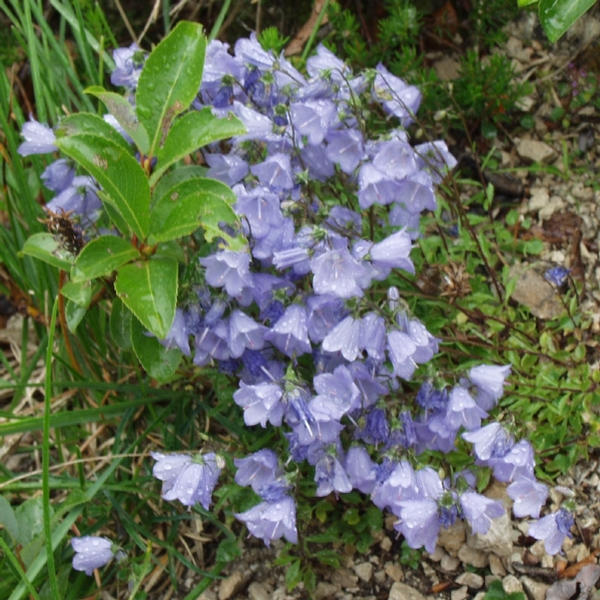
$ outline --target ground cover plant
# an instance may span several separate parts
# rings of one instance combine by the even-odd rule
[[[269,50],[274,38],[240,38],[231,51],[217,40],[207,44],[197,25],[183,21],[150,54],[134,47],[118,49],[106,66],[121,94],[104,89],[101,72],[89,69],[86,96],[79,84],[75,110],[63,117],[39,78],[35,108],[39,120],[20,116],[9,126],[13,97],[7,93],[3,111],[10,170],[5,169],[6,207],[12,226],[4,231],[5,292],[23,297],[22,364],[17,370],[5,358],[12,395],[0,433],[31,436],[30,468],[41,451],[41,471],[21,481],[9,466],[2,487],[3,584],[9,596],[79,597],[93,591],[101,581],[86,577],[109,562],[101,577],[120,593],[137,598],[154,568],[164,568],[174,589],[183,566],[199,581],[187,597],[196,597],[238,553],[247,531],[266,542],[286,538],[278,563],[287,565],[287,585],[313,588],[319,564],[338,565],[335,547],[341,540],[366,553],[382,523],[382,509],[394,514],[407,547],[434,549],[437,531],[461,517],[482,533],[504,509],[481,493],[492,476],[508,483],[516,517],[539,517],[548,487],[534,478],[533,447],[540,453],[536,474],[548,483],[597,444],[594,398],[597,376],[588,365],[585,318],[578,313],[578,285],[559,267],[546,275],[564,293],[565,314],[542,333],[525,309],[510,303],[511,277],[499,257],[539,253],[540,241],[514,236],[515,214],[492,220],[493,187],[476,187],[466,205],[460,201],[460,179],[447,175],[456,162],[441,140],[412,146],[409,131],[416,117],[421,94],[382,66],[357,72],[323,46],[298,65]],[[568,505],[530,525],[530,535],[546,540],[547,552],[557,552],[573,521]],[[23,399],[36,403],[31,373],[44,355],[43,413],[22,420],[13,414]],[[181,524],[199,524],[209,556],[192,557],[177,543]],[[38,335],[39,350],[28,356],[28,336]],[[88,96],[99,98],[111,114],[93,104]],[[501,422],[483,423],[490,413]],[[43,194],[45,213],[36,200]]]

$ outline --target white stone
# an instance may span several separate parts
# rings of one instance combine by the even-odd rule
[[[506,557],[511,555],[513,549],[512,538],[512,526],[510,517],[508,512],[505,513],[499,517],[492,520],[490,527],[486,533],[473,535],[468,536],[467,544],[472,548],[487,553],[493,553],[501,557]]]
[[[468,589],[465,585],[461,587],[452,591],[450,595],[451,596],[451,600],[464,600],[467,598],[468,594]]]
[[[325,600],[334,597],[339,590],[337,586],[327,582],[319,582],[315,589],[314,596],[315,600]]]
[[[252,582],[248,588],[248,596],[249,600],[270,600],[271,595],[263,584],[259,582]]]
[[[392,542],[390,538],[386,536],[385,536],[381,539],[380,543],[380,547],[384,552],[388,552],[391,548],[392,546]]]
[[[219,600],[228,600],[242,587],[244,580],[243,574],[239,571],[235,571],[220,582],[218,596]]]
[[[393,581],[398,582],[404,580],[404,574],[402,568],[398,565],[392,562],[387,562],[384,566],[384,571]]]
[[[456,556],[466,540],[466,527],[464,521],[456,521],[450,528],[443,528],[440,532],[438,539],[438,544],[452,556]]]
[[[545,600],[547,591],[549,587],[549,585],[539,581],[534,580],[526,576],[521,577],[521,582],[528,598],[532,600]]]
[[[535,212],[540,210],[545,207],[548,202],[549,198],[549,193],[547,187],[532,187],[530,191],[530,198],[528,204],[530,211]]]
[[[523,159],[530,162],[547,163],[554,159],[556,155],[555,150],[550,146],[544,142],[527,138],[523,138],[518,141],[516,148],[518,155]]]
[[[565,201],[559,196],[551,196],[546,206],[539,210],[538,214],[540,219],[544,220],[548,218],[558,211],[566,207]]]
[[[458,553],[458,558],[465,564],[473,566],[477,568],[482,568],[488,565],[488,558],[485,552],[480,551],[473,548],[467,545],[463,545],[460,549]]]
[[[353,569],[357,576],[364,582],[368,582],[371,580],[373,573],[373,567],[372,563],[368,562],[363,562],[358,564],[354,565]]]
[[[425,597],[417,590],[405,584],[400,582],[395,582],[391,588],[389,593],[388,600],[425,600]]]
[[[479,589],[483,586],[484,582],[484,578],[479,574],[467,571],[458,576],[455,580],[456,583],[460,585],[464,585],[471,589]]]
[[[506,575],[506,570],[503,563],[501,558],[496,555],[492,553],[489,557],[489,562],[490,570],[492,574],[500,577]]]
[[[509,574],[502,579],[502,583],[504,591],[508,594],[514,593],[523,592],[523,587],[521,583],[517,577],[513,575]]]
[[[440,563],[441,569],[446,572],[452,572],[457,570],[460,564],[458,558],[445,554]]]

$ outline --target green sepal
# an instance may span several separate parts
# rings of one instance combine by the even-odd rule
[[[85,245],[77,257],[71,269],[71,281],[80,282],[107,275],[122,265],[140,257],[139,251],[126,239],[110,235],[106,235],[95,239]]]
[[[117,276],[115,282],[115,290],[118,296],[122,301],[148,330],[160,339],[164,338],[169,331],[174,319],[178,286],[178,263],[172,258],[152,256],[149,260],[136,262],[122,266],[117,271]]]
[[[53,234],[45,232],[40,232],[32,235],[28,238],[19,254],[32,256],[50,265],[66,271],[69,271],[74,260],[74,256],[67,250],[63,246],[59,240]]]

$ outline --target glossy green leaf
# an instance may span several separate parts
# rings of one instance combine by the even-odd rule
[[[151,201],[151,205],[154,205],[158,199],[167,194],[169,190],[179,184],[189,179],[202,178],[206,176],[207,168],[199,165],[187,165],[180,166],[163,175],[154,187]]]
[[[175,120],[167,135],[164,144],[156,153],[157,163],[151,178],[151,184],[158,179],[165,170],[172,164],[187,155],[210,143],[245,133],[246,129],[240,120],[231,114],[224,118],[219,118],[213,115],[211,109],[207,107],[199,111],[191,111]]]
[[[547,36],[551,42],[556,42],[574,23],[579,18],[594,5],[595,0],[540,0],[538,8],[540,21]]]
[[[73,333],[75,333],[79,324],[80,324],[88,310],[87,306],[82,306],[68,299],[65,306],[65,315],[68,329]]]
[[[106,235],[95,239],[85,245],[77,257],[71,271],[71,281],[80,282],[109,274],[122,265],[139,257],[139,251],[126,239],[110,235]]]
[[[93,286],[91,281],[83,281],[79,282],[69,281],[61,288],[62,295],[69,300],[80,306],[88,307],[93,294]]]
[[[149,149],[149,142],[148,135],[143,125],[139,122],[133,106],[129,100],[123,96],[114,92],[108,91],[100,86],[91,86],[84,91],[87,93],[93,95],[102,101],[108,110],[133,140],[141,153],[147,154]]]
[[[159,338],[164,338],[168,333],[174,318],[178,284],[178,265],[175,260],[163,257],[153,257],[148,260],[125,265],[118,269],[115,284],[116,293],[122,301],[148,330]]]
[[[68,251],[63,246],[52,233],[41,232],[32,235],[26,240],[20,254],[32,256],[46,263],[63,270],[69,270],[75,257]]]
[[[109,328],[112,340],[121,350],[129,350],[132,346],[131,338],[132,314],[118,298],[113,299],[109,323]]]
[[[147,59],[139,79],[136,94],[136,109],[139,119],[149,134],[149,155],[154,157],[166,137],[173,119],[180,113],[187,109],[196,96],[201,84],[206,42],[201,25],[191,22],[181,21],[156,47]]]
[[[151,216],[150,230],[151,240],[166,241],[189,235],[199,227],[203,227],[205,231],[205,237],[209,242],[216,236],[223,236],[223,231],[219,228],[219,223],[227,223],[232,224],[237,222],[237,217],[232,207],[235,197],[231,189],[223,183],[216,180],[205,178],[198,178],[185,181],[173,188],[154,205]]]
[[[154,337],[148,336],[142,324],[136,319],[131,319],[131,344],[137,357],[144,368],[150,376],[160,381],[166,381],[172,378],[182,358],[182,353],[177,349],[167,349]]]
[[[88,134],[82,134],[58,139],[57,144],[64,153],[84,167],[97,181],[103,188],[103,199],[111,203],[129,227],[142,240],[148,234],[150,193],[148,181],[142,168],[130,153],[103,138]]]
[[[56,135],[57,139],[77,135],[88,134],[104,138],[128,152],[130,151],[130,146],[123,136],[110,125],[101,117],[92,113],[79,112],[62,118],[56,130]]]

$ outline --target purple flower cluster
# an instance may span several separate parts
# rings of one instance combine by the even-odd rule
[[[199,303],[180,311],[168,339],[200,365],[215,364],[239,379],[239,389],[233,394],[247,426],[283,427],[291,459],[312,466],[317,497],[359,490],[398,518],[396,526],[411,546],[434,550],[440,528],[464,517],[475,533],[483,533],[504,510],[501,504],[476,492],[471,474],[443,482],[432,468],[416,469],[404,456],[429,450],[452,451],[459,436],[473,443],[477,462],[491,467],[499,480],[508,482],[515,515],[538,517],[547,495],[546,487],[534,479],[532,448],[525,440],[516,444],[499,424],[481,425],[501,396],[510,367],[476,366],[451,389],[437,389],[428,381],[421,386],[415,402],[401,399],[402,381],[410,380],[418,366],[430,361],[438,351],[438,342],[420,321],[407,312],[396,288],[389,288],[387,306],[374,307],[364,293],[396,269],[415,273],[410,254],[413,240],[418,237],[420,212],[435,208],[434,186],[455,163],[442,141],[411,147],[405,129],[419,106],[420,93],[379,66],[370,74],[355,77],[346,65],[321,45],[306,64],[306,78],[283,57],[264,51],[254,36],[237,42],[232,56],[224,43],[209,44],[204,79],[195,106],[210,105],[219,116],[231,111],[246,125],[247,133],[234,139],[226,154],[219,145],[204,153],[209,175],[232,185],[237,197],[236,209],[250,243],[249,251],[218,250],[202,259],[206,286],[198,291]],[[265,542],[284,536],[289,542],[296,540],[295,505],[274,452],[266,449],[236,462],[238,484],[251,486],[263,502],[236,517]],[[384,138],[367,139],[359,108],[366,103],[397,121]],[[344,203],[338,200],[334,191],[344,188]],[[369,219],[376,219],[375,239]]]
[[[193,108],[211,107],[219,117],[233,112],[246,126],[246,133],[233,139],[227,148],[217,143],[203,152],[209,175],[232,186],[237,199],[235,208],[249,245],[244,251],[222,247],[199,260],[205,281],[197,289],[197,301],[178,309],[171,330],[163,343],[193,357],[195,365],[215,365],[240,382],[233,396],[247,426],[282,427],[291,461],[308,464],[314,479],[316,497],[358,490],[397,517],[396,528],[411,546],[434,550],[440,529],[463,517],[475,533],[485,533],[504,509],[500,503],[475,492],[475,477],[468,471],[444,480],[431,467],[415,468],[416,460],[407,460],[428,450],[450,453],[460,438],[472,443],[476,462],[491,468],[498,480],[508,482],[515,516],[539,517],[548,489],[534,479],[532,447],[525,441],[517,442],[497,423],[481,426],[502,395],[510,366],[475,366],[451,388],[440,388],[426,380],[413,398],[402,385],[438,353],[438,341],[408,309],[397,289],[385,282],[395,270],[415,273],[410,255],[422,212],[436,208],[434,188],[456,162],[442,141],[411,146],[405,127],[412,122],[421,98],[419,91],[380,66],[358,76],[322,45],[306,63],[306,77],[285,58],[263,50],[254,35],[237,42],[231,55],[227,45],[214,40],[207,46],[204,78]],[[266,449],[235,461],[237,484],[251,487],[262,502],[235,516],[267,544],[282,537],[297,542],[296,509],[287,477],[274,452]],[[195,456],[154,453],[153,475],[163,482],[162,497],[191,506],[199,502],[207,510],[224,461],[213,453]],[[93,213],[81,193],[84,183],[65,162],[55,161],[44,173],[45,185],[57,192],[56,205],[88,217]],[[135,46],[117,51],[113,83],[134,91],[143,57]],[[531,535],[546,540],[546,548],[557,552],[570,524],[562,512],[530,526]],[[386,136],[369,139],[364,119],[365,107],[391,120]],[[54,150],[52,133],[44,130],[38,143],[26,130],[22,154]],[[372,287],[387,291],[388,303],[373,301]],[[80,192],[79,198],[65,192],[75,186]],[[95,189],[92,181],[86,182],[90,195]]]

